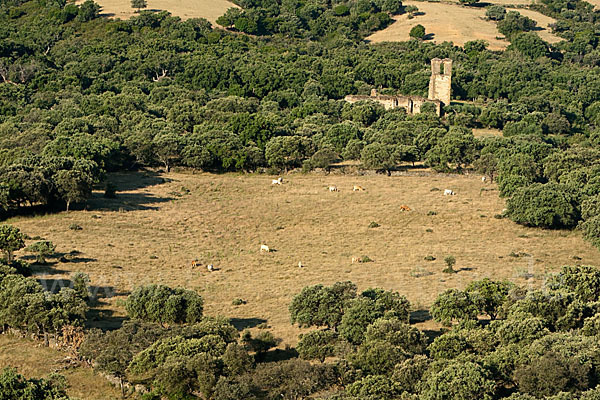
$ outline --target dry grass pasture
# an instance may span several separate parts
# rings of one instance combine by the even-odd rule
[[[192,18],[205,18],[214,24],[217,18],[225,13],[228,8],[237,7],[236,5],[226,0],[148,0],[146,9],[160,11],[165,10],[170,12],[173,16],[177,16],[184,20]],[[97,3],[102,6],[101,15],[112,18],[128,19],[134,16],[136,10],[132,8],[130,0],[98,0]],[[77,4],[83,2],[82,0],[77,0]]]
[[[479,176],[416,176],[286,175],[283,186],[271,185],[271,176],[260,175],[171,173],[165,174],[136,173],[111,176],[119,190],[117,200],[104,199],[99,192],[90,202],[87,210],[33,217],[20,217],[8,221],[32,236],[38,235],[55,243],[60,252],[80,251],[72,261],[38,269],[42,282],[50,285],[76,271],[88,272],[95,290],[117,296],[103,300],[104,317],[116,324],[123,312],[116,301],[141,284],[158,283],[195,289],[205,297],[207,315],[225,314],[240,328],[266,322],[285,343],[295,344],[299,330],[289,324],[288,303],[306,285],[351,280],[361,288],[380,287],[405,294],[417,310],[429,306],[438,293],[448,288],[466,286],[471,280],[486,277],[513,280],[520,283],[539,284],[545,272],[573,262],[597,264],[599,252],[581,239],[580,232],[542,230],[519,226],[506,219],[493,218],[505,207],[493,185],[482,183]],[[454,275],[443,274],[443,257],[454,254],[460,272]],[[191,268],[193,259],[218,268],[210,274],[205,267]],[[375,262],[351,264],[351,258],[365,255]],[[261,243],[277,251],[263,254],[259,251]],[[235,298],[246,299],[247,305],[232,306]],[[351,192],[354,184],[367,188],[365,192]],[[453,189],[457,196],[442,196],[445,188]],[[327,185],[337,185],[341,192],[328,192]],[[400,205],[410,206],[411,212],[399,212]],[[71,224],[81,225],[82,230],[69,230]],[[428,254],[437,258],[432,262],[423,260]],[[524,276],[530,272],[536,276],[526,281]],[[381,225],[376,228],[368,228],[373,221]]]
[[[452,42],[456,45],[463,46],[466,42],[474,40],[486,40],[489,44],[488,48],[492,50],[504,50],[510,42],[496,38],[504,36],[497,31],[496,22],[485,20],[485,8],[479,7],[468,7],[450,3],[415,1],[405,1],[404,6],[415,5],[425,15],[417,15],[410,20],[407,14],[394,17],[395,22],[385,29],[374,33],[365,40],[375,43],[390,41],[403,41],[410,40],[409,31],[418,24],[424,25],[427,34],[434,35],[431,39],[436,43],[441,43],[447,41]],[[552,43],[562,40],[551,33],[547,28],[548,23],[554,22],[552,19],[532,10],[517,9],[521,13],[537,21],[540,29],[536,31],[543,39]]]
[[[490,128],[473,128],[473,133],[475,137],[502,137],[502,132],[500,129]]]

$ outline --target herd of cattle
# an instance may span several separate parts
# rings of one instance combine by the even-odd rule
[[[260,249],[260,253],[264,252],[269,253],[275,251],[265,244],[261,244]],[[280,185],[284,184],[282,176],[276,179],[272,179],[272,185]],[[328,192],[339,192],[338,186],[333,185],[327,186]],[[444,196],[451,196],[456,194],[453,190],[449,189],[445,189],[443,193]],[[401,205],[398,211],[404,212],[411,211],[411,208],[406,205]],[[352,190],[356,192],[357,191],[364,191],[367,190],[363,187],[358,185],[354,185]],[[197,259],[192,262],[192,267],[196,268],[202,265]],[[214,266],[211,264],[207,264],[207,269],[210,273],[215,270]],[[351,263],[360,262],[359,258],[353,257]],[[299,268],[305,267],[304,266],[301,261],[297,263]],[[482,182],[486,182],[486,177],[482,177]]]

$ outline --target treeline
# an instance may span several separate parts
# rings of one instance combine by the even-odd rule
[[[242,8],[231,8],[215,22],[226,28],[233,28],[238,31],[250,34],[270,35],[277,34],[292,38],[307,38],[315,40],[330,40],[340,36],[355,39],[362,39],[372,32],[384,28],[392,22],[391,16],[402,12],[404,8],[400,0],[374,0],[326,1],[322,0],[310,1],[295,0],[291,1],[263,0],[239,0],[234,2]]]

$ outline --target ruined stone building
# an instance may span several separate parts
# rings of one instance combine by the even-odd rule
[[[352,103],[368,100],[377,102],[383,105],[385,109],[393,109],[402,107],[410,114],[416,114],[421,112],[421,107],[426,103],[430,103],[434,104],[437,115],[441,116],[442,105],[450,105],[451,89],[452,60],[435,58],[431,60],[432,72],[429,85],[429,94],[427,99],[419,96],[403,96],[379,95],[376,89],[371,89],[371,96],[361,95],[349,95],[345,97],[345,101]]]

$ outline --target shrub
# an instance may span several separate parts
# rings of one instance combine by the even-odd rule
[[[425,36],[425,26],[419,24],[410,29],[409,35],[411,38],[416,39],[422,40]]]
[[[161,285],[148,285],[137,288],[128,298],[126,304],[126,309],[130,318],[135,318],[150,322],[169,323],[194,323],[202,320],[203,306],[203,301],[202,297],[193,291],[180,288],[173,289],[169,287]]]
[[[447,273],[456,273],[456,272],[453,268],[454,264],[455,266],[456,261],[455,257],[451,255],[444,257],[444,262],[445,262],[447,266],[442,272]]]
[[[371,222],[370,223],[368,227],[371,228],[376,228],[380,226],[380,224],[376,223],[378,222],[373,221]]]
[[[40,264],[46,264],[46,258],[54,255],[56,247],[52,242],[48,241],[39,241],[27,247],[25,250],[32,253],[36,253],[36,261]]]
[[[69,224],[69,229],[72,230],[76,231],[84,229],[79,225],[74,223],[70,225]]]
[[[289,308],[291,323],[298,323],[300,327],[317,326],[337,327],[340,323],[348,301],[356,297],[356,285],[349,281],[345,282],[338,282],[329,288],[322,285],[308,286],[302,289],[302,291],[293,298]]]
[[[9,263],[13,261],[13,253],[25,247],[24,239],[25,237],[18,228],[10,225],[2,225],[0,228],[0,249],[4,252]]]
[[[296,348],[301,358],[308,360],[316,359],[322,362],[328,357],[334,355],[335,343],[338,336],[336,332],[329,330],[317,330],[305,334],[301,336]]]
[[[28,379],[17,373],[16,369],[6,368],[0,372],[0,396],[4,399],[26,400],[31,399],[58,400],[68,399],[65,390],[67,385],[64,377],[56,374],[51,375],[46,379]]]
[[[508,200],[507,205],[507,215],[514,221],[518,223],[530,226],[549,228],[570,228],[576,225],[580,217],[580,211],[576,196],[568,188],[563,185],[551,183],[545,184],[536,183],[526,187],[517,189],[513,197]]]
[[[469,320],[476,319],[478,312],[477,308],[469,294],[465,292],[455,289],[448,289],[437,297],[430,309],[431,315],[435,320],[444,324],[449,324],[453,320]]]
[[[486,18],[490,20],[499,21],[505,18],[506,14],[506,10],[504,6],[498,5],[492,5],[487,7],[486,14]]]
[[[426,373],[426,377],[423,382],[423,386],[420,399],[427,400],[450,399],[475,400],[491,400],[495,391],[495,382],[491,380],[487,371],[477,364],[467,361],[452,361],[447,364],[437,372]]]
[[[232,305],[236,306],[243,305],[247,303],[246,301],[240,298],[237,298],[232,301]]]

